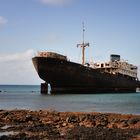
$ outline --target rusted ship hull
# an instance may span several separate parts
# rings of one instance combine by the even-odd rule
[[[139,81],[132,79],[132,78],[121,75],[115,75],[104,72],[102,72],[99,70],[84,66],[80,64],[64,60],[46,57],[34,57],[32,60],[36,70],[40,78],[46,82],[51,84],[52,93],[102,93],[112,93],[116,92],[120,93],[124,92],[128,93],[129,92],[136,92],[136,88],[140,85]]]

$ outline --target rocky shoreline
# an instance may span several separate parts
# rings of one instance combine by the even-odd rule
[[[40,139],[44,140],[48,139],[49,140],[63,140],[67,139],[72,140],[140,140],[140,115],[127,115],[108,113],[94,113],[66,112],[59,112],[52,110],[41,110],[37,111],[25,110],[0,110],[0,140],[40,140]]]

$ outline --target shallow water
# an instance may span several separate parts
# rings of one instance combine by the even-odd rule
[[[5,132],[0,132],[0,137],[3,136],[14,135],[20,132],[8,131],[10,132],[7,131]]]
[[[140,114],[140,93],[132,93],[126,94],[128,93],[118,94],[114,93],[114,94],[73,94],[45,95],[41,95],[39,91],[40,91],[40,87],[38,86],[26,86],[6,85],[1,85],[0,88],[0,109],[30,109],[34,110],[47,109],[53,109],[57,111],[73,111],[80,112],[78,111],[85,112],[93,112],[91,111],[98,112],[111,112],[127,114]]]

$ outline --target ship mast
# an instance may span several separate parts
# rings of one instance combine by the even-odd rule
[[[84,59],[85,55],[85,49],[88,45],[89,47],[89,43],[85,43],[84,38],[85,31],[84,22],[82,23],[83,27],[83,42],[81,44],[77,44],[77,47],[81,47],[82,49],[82,65],[86,64],[85,63],[85,57]]]

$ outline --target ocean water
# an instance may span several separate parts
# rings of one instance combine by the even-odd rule
[[[64,111],[68,111],[73,112],[71,111],[82,112],[108,112],[113,113],[134,114],[140,114],[140,94],[139,92],[135,93],[131,93],[127,94],[128,93],[118,94],[115,93],[113,94],[70,94],[44,95],[40,94],[40,86],[31,85],[0,85],[0,109],[20,109],[45,110],[49,109],[63,112]]]

